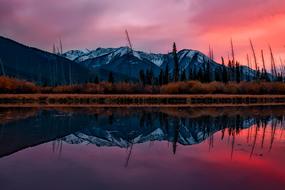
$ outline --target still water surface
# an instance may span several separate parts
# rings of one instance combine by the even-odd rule
[[[277,190],[285,189],[285,111],[282,107],[268,108],[141,108],[126,108],[62,109],[0,108],[0,190],[25,189],[34,190],[66,189],[70,190],[87,189],[126,189],[180,189],[272,189]]]

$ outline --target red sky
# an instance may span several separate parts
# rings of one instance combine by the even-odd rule
[[[249,38],[253,40],[258,56],[263,48],[268,59],[268,44],[272,45],[278,64],[280,56],[285,60],[285,0],[238,0],[234,1],[226,0],[106,0],[0,0],[0,35],[15,39],[26,44],[47,50],[51,50],[52,44],[61,38],[64,44],[64,50],[72,49],[89,48],[126,46],[124,30],[128,29],[135,49],[140,50],[165,53],[171,50],[172,44],[175,40],[179,49],[189,48],[199,50],[207,54],[210,43],[213,48],[216,59],[219,60],[222,55],[226,57],[230,49],[230,39],[233,38],[237,59],[244,60],[247,52],[250,53]]]

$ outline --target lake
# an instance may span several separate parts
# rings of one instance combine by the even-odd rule
[[[0,190],[12,190],[25,189],[34,190],[66,189],[70,190],[87,189],[122,189],[126,190],[131,189],[141,190],[148,189],[180,190],[199,189],[272,189],[277,190],[285,188],[285,109],[280,106],[268,107],[188,108],[141,108],[7,108],[0,108]]]

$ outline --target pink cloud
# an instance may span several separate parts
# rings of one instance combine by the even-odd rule
[[[119,46],[126,45],[124,30],[128,29],[136,49],[155,52],[170,52],[172,42],[176,41],[179,49],[186,48],[197,49],[207,53],[209,44],[213,45],[217,61],[221,55],[226,57],[229,50],[229,40],[233,37],[238,59],[244,60],[246,53],[250,53],[248,39],[252,38],[257,49],[267,49],[269,42],[278,56],[284,56],[285,37],[284,36],[285,28],[284,24],[285,20],[285,0],[241,0],[237,1],[219,0],[104,0],[24,0],[0,0],[0,34],[30,45],[49,50],[56,41],[61,37],[64,43],[65,49],[89,48]]]

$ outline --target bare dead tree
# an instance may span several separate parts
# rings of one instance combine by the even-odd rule
[[[211,46],[209,44],[209,52],[208,55],[210,59],[211,57]]]
[[[58,47],[56,47],[57,51],[57,54],[60,55],[60,51]]]
[[[130,49],[131,49],[131,53],[133,53],[133,46],[128,32],[126,28],[125,32],[127,41]],[[130,76],[132,76],[131,69],[128,69],[129,75]],[[150,66],[152,67],[152,65]],[[152,72],[152,68],[151,69]]]
[[[262,124],[263,131],[262,135],[261,148],[262,150],[264,146],[265,135],[266,133],[266,127],[267,125],[266,124]]]
[[[252,156],[253,156],[256,145],[258,133],[258,128],[259,127],[255,126],[255,131],[253,143],[250,154],[250,158],[252,158]]]
[[[228,63],[230,60],[230,56],[229,52],[227,52],[227,56],[228,60],[227,59]]]
[[[248,66],[247,74],[248,82],[250,79],[250,75],[249,77],[250,70],[249,72],[250,66],[250,61],[248,53],[246,56],[247,60],[247,68]]]
[[[248,68],[250,68],[250,61],[249,56],[250,55],[246,54],[247,64]]]
[[[63,53],[63,48],[61,38],[59,40],[60,51],[60,55],[64,54]]]
[[[272,72],[273,76],[274,74],[276,78],[277,76],[277,72],[275,60],[271,46],[269,45],[270,54],[271,58]]]
[[[258,70],[258,66],[257,59],[254,47],[251,39],[250,40],[250,44],[254,59],[255,67],[256,72]]]
[[[232,60],[235,65],[235,55],[233,43],[232,38],[231,40],[231,46]]]
[[[261,50],[261,56],[263,65],[263,69],[266,74],[266,69],[264,55],[263,50]]]
[[[211,45],[209,45],[209,58],[213,60],[214,60],[214,56],[213,47],[212,49]]]
[[[52,49],[53,54],[56,54],[56,48],[54,43],[53,46],[53,51]]]
[[[281,57],[279,57],[281,70],[282,76],[284,76],[284,74],[285,70],[283,61]]]
[[[124,168],[127,168],[129,164],[130,159],[132,154],[133,147],[133,143],[131,143],[129,152],[128,153],[126,161],[124,166],[126,167]]]
[[[133,51],[133,47],[131,42],[129,34],[127,30],[125,30],[125,32],[127,40],[129,47],[131,50],[132,51]]]
[[[272,149],[275,138],[277,126],[277,121],[276,120],[272,120],[271,127],[271,136],[270,140],[269,153]]]

